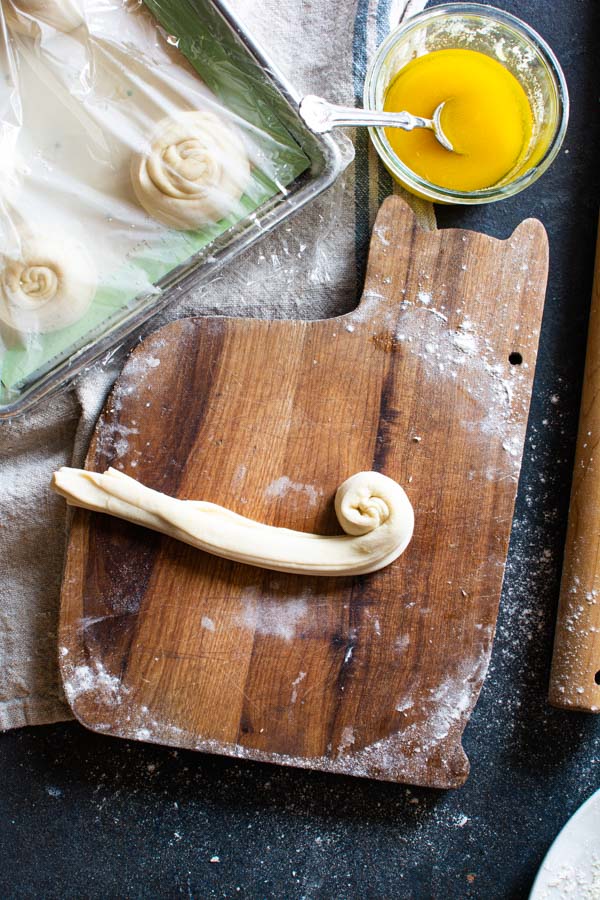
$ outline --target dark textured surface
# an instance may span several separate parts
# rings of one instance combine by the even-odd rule
[[[529,432],[506,582],[490,671],[464,742],[473,767],[469,780],[461,791],[443,793],[257,765],[101,738],[74,724],[18,731],[0,737],[0,895],[4,897],[158,897],[345,898],[434,897],[525,898],[537,868],[555,833],[577,806],[599,786],[600,718],[551,710],[545,701],[584,354],[598,204],[598,24],[600,5],[596,0],[497,0],[496,4],[523,16],[551,42],[566,71],[574,107],[564,149],[552,168],[532,189],[505,203],[467,210],[440,210],[440,226],[455,224],[506,237],[523,216],[537,215],[548,228],[551,248],[551,271]]]

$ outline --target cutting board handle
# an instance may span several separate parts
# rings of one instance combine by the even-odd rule
[[[600,236],[597,247],[580,416],[564,560],[548,701],[554,706],[590,712],[600,712]]]

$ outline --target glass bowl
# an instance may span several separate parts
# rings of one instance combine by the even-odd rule
[[[393,31],[378,49],[368,69],[364,89],[364,107],[373,110],[382,110],[387,89],[400,70],[412,60],[434,50],[449,49],[469,49],[482,52],[500,62],[518,79],[529,99],[534,119],[533,134],[524,161],[504,179],[489,188],[465,191],[444,188],[419,176],[401,161],[392,149],[382,127],[369,128],[372,141],[381,159],[394,178],[411,192],[423,198],[440,203],[473,204],[492,202],[514,195],[534,182],[549,166],[559,152],[567,127],[569,108],[568,90],[560,64],[548,44],[527,24],[506,12],[477,3],[448,3],[432,7],[409,19]]]

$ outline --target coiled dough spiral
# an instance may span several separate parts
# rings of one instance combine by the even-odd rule
[[[206,111],[181,112],[176,118],[166,118],[158,124],[147,151],[135,154],[131,164],[131,181],[134,192],[141,206],[154,218],[166,225],[179,230],[191,230],[219,220],[232,211],[248,186],[250,178],[250,165],[243,142],[237,131],[216,114]]]
[[[5,15],[10,30],[14,32],[28,37],[35,38],[39,31],[38,20],[62,32],[68,33],[79,27],[84,21],[84,17],[76,0],[2,0],[2,10]]]
[[[325,536],[266,525],[209,502],[180,500],[151,489],[112,467],[102,474],[64,467],[53,474],[52,487],[67,499],[69,504],[109,514],[163,533],[205,551],[224,558],[259,567],[283,572],[330,576],[344,576],[370,573],[389,565],[404,551],[412,536],[414,524],[413,509],[404,491],[395,481],[378,472],[360,472],[347,479],[338,489],[335,502],[336,513],[345,535]]]
[[[0,257],[0,319],[15,330],[27,333],[35,332],[44,333],[59,330],[79,320],[87,311],[95,295],[98,279],[95,264],[85,247],[79,242],[69,238],[57,239],[36,236],[22,238],[19,257]]]

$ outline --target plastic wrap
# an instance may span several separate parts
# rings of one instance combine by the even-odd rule
[[[0,57],[3,73],[0,86],[0,410],[17,410],[65,381],[75,368],[101,354],[165,302],[167,288],[195,277],[216,258],[228,258],[332,181],[344,163],[302,128],[289,103],[211,3],[182,0],[146,3],[112,0],[1,0]]]

